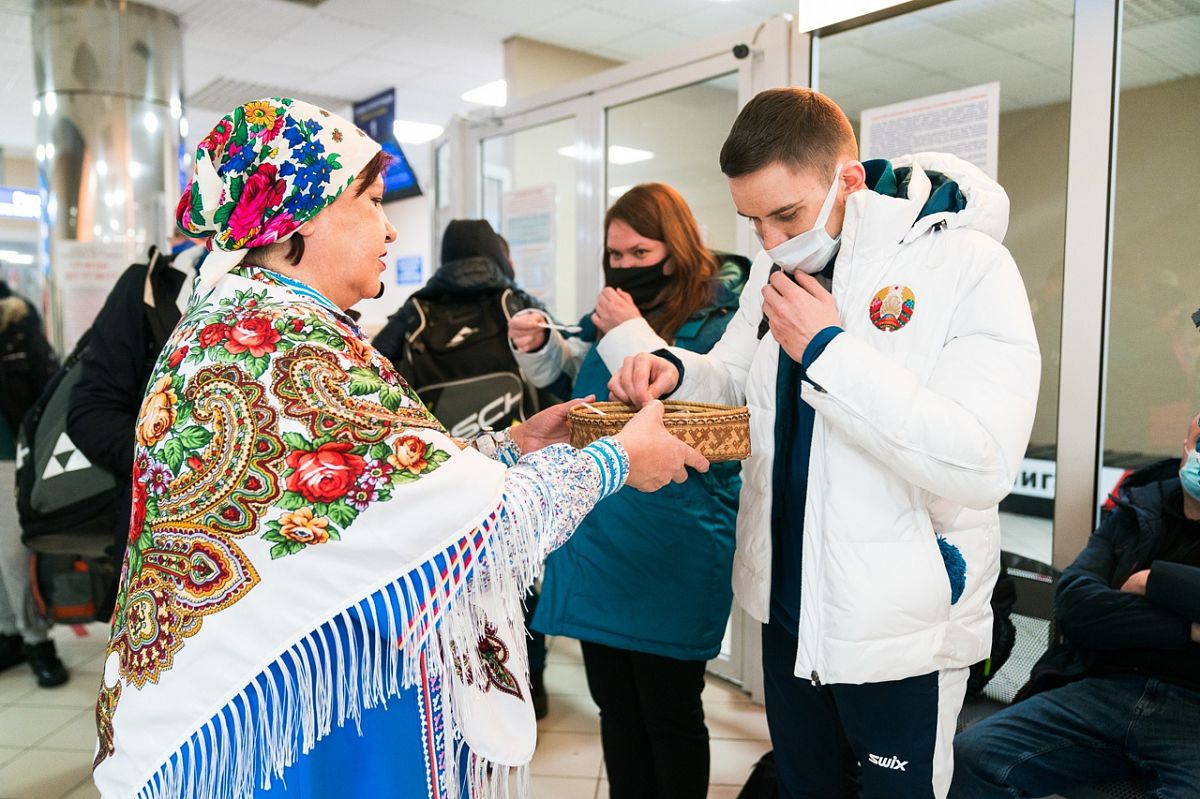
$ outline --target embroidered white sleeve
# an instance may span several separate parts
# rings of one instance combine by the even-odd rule
[[[506,474],[504,499],[498,534],[508,536],[535,536],[542,557],[565,542],[596,503],[623,486],[629,471],[628,456],[623,447],[612,438],[603,438],[578,451],[566,444],[552,445],[522,457]],[[533,529],[520,529],[532,524]]]

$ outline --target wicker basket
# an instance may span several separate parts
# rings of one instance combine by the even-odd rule
[[[664,424],[668,432],[699,451],[711,462],[717,462],[746,459],[751,453],[748,409],[744,406],[738,407],[679,401],[665,401]],[[598,402],[590,404],[605,414],[601,415],[583,404],[569,411],[568,420],[570,443],[580,449],[600,437],[617,434],[636,413],[636,409],[619,402]]]

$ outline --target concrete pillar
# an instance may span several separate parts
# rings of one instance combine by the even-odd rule
[[[32,20],[39,175],[46,198],[42,238],[43,272],[49,280],[50,330],[61,348],[69,348],[89,325],[118,276],[152,244],[168,245],[174,208],[180,194],[180,140],[186,133],[182,102],[182,44],[179,18],[157,8],[116,0],[36,0]]]

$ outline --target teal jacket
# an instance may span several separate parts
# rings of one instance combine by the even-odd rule
[[[567,543],[549,556],[532,628],[542,633],[574,637],[608,646],[687,660],[706,660],[718,655],[732,601],[731,572],[740,478],[739,462],[715,464],[704,474],[689,470],[689,479],[681,484],[671,483],[651,495],[626,487],[598,504]],[[701,353],[707,352],[718,340],[735,311],[750,263],[741,257],[719,254],[724,262],[711,305],[694,314],[677,331],[674,345]],[[599,401],[607,399],[610,373],[593,345],[581,362],[571,394],[576,398],[594,393]],[[584,338],[595,331],[588,315],[581,322]]]

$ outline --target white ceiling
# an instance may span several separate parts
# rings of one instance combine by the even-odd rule
[[[923,96],[999,80],[1003,112],[1063,102],[1069,98],[1075,0],[966,0],[942,4],[830,37],[821,44],[819,88],[833,96],[854,121],[862,110],[911,98],[914,91]],[[1200,0],[1126,0],[1124,6],[1121,87],[1126,90],[1200,74]]]
[[[233,105],[245,99],[230,83],[250,83],[300,96],[343,100],[343,106],[389,88],[396,88],[398,117],[442,124],[453,114],[478,108],[459,99],[464,91],[503,77],[502,41],[516,34],[626,62],[754,24],[795,7],[796,0],[419,0],[326,0],[315,9],[284,0],[141,0],[180,15],[184,29],[184,78],[187,98],[203,99],[210,108],[184,102],[192,124],[189,139],[196,139]],[[32,115],[33,86],[30,23],[33,0],[0,0],[0,146],[31,152],[35,144]]]
[[[315,9],[285,0],[145,0],[180,15],[184,28],[184,75],[192,143],[250,89],[324,98],[344,105],[394,86],[399,117],[442,124],[452,115],[475,107],[460,100],[461,92],[503,76],[502,40],[517,34],[625,62],[742,28],[794,9],[798,0],[327,0]],[[862,108],[907,98],[914,85],[927,94],[1000,79],[1005,110],[1066,100],[1068,89],[1073,0],[960,0],[831,37],[822,44],[821,88],[835,97],[854,118]],[[1127,88],[1200,73],[1200,0],[1126,0],[1122,85]],[[0,0],[0,146],[31,153],[34,145],[32,65],[30,21],[33,0]]]

